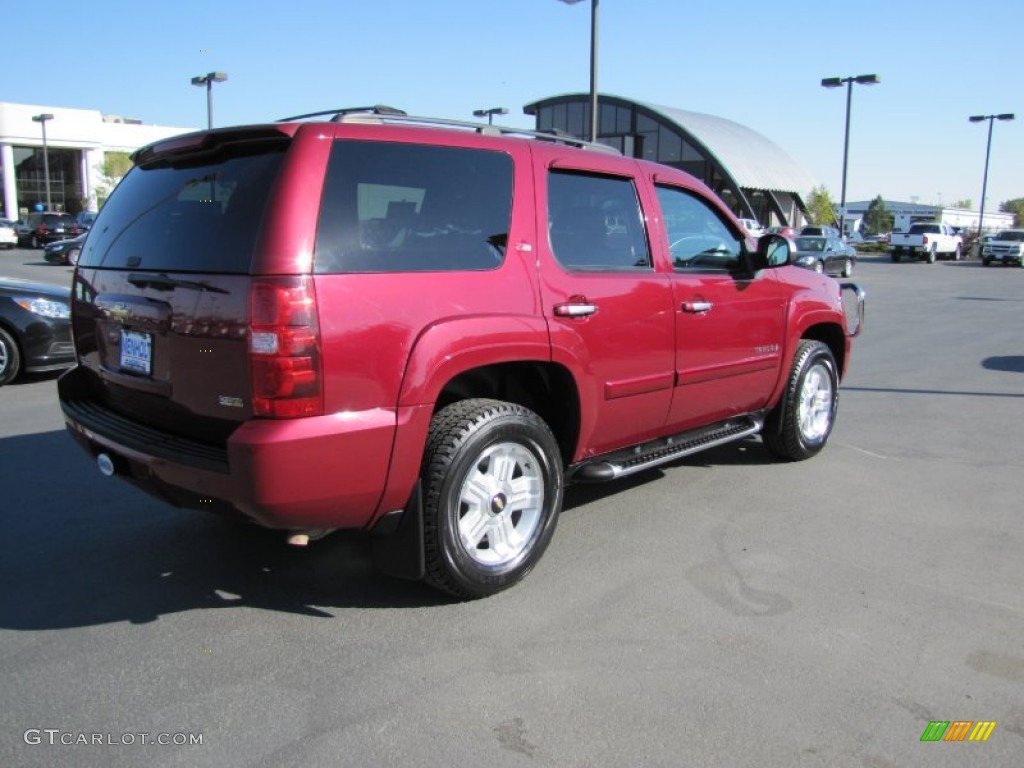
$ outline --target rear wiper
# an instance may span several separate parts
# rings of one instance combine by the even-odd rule
[[[177,279],[164,274],[142,274],[134,273],[127,276],[127,281],[137,287],[150,287],[160,290],[170,291],[180,287],[196,290],[227,294],[228,290],[206,283]]]

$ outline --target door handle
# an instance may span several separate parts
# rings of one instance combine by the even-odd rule
[[[558,317],[582,317],[591,315],[597,312],[597,306],[593,304],[584,302],[578,303],[571,302],[569,303],[558,304],[554,306],[554,314]]]
[[[692,313],[702,313],[710,311],[713,307],[713,303],[706,301],[687,301],[689,302],[683,302],[681,309],[685,312]]]

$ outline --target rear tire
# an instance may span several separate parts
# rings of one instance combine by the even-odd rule
[[[817,454],[826,444],[833,426],[838,405],[838,375],[835,360],[829,347],[820,341],[805,339],[798,346],[783,398],[768,416],[762,435],[763,441],[769,452],[780,458],[793,461],[807,459]]]
[[[12,382],[20,371],[21,365],[20,351],[13,337],[0,327],[0,386]]]
[[[423,460],[425,581],[435,587],[465,600],[489,596],[507,588],[524,578],[540,559],[555,530],[563,496],[563,469],[559,446],[547,425],[538,415],[519,405],[495,400],[471,399],[455,403],[434,414]]]
[[[928,251],[926,259],[928,264],[934,264],[936,260],[936,251],[934,247],[933,247]]]
[[[891,255],[891,261],[894,263],[899,263],[901,260],[901,254],[894,252]]]

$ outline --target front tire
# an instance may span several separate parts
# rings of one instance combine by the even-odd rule
[[[807,459],[817,454],[826,444],[833,426],[838,405],[838,375],[835,360],[829,347],[820,341],[805,339],[798,346],[783,399],[769,415],[762,436],[767,449],[778,457],[793,461]]]
[[[842,278],[848,278],[852,276],[855,262],[851,258],[845,264],[841,274]]]
[[[13,337],[0,327],[0,386],[11,382],[19,373],[21,366],[20,351]]]
[[[555,530],[563,496],[563,471],[560,449],[549,427],[538,415],[521,406],[497,400],[468,399],[439,410],[432,420],[423,463],[425,580],[435,587],[463,599],[489,596],[507,588],[524,578],[540,559]]]
[[[80,248],[72,248],[67,252],[66,257],[66,261],[67,265],[72,266],[76,266],[78,262],[80,255]]]

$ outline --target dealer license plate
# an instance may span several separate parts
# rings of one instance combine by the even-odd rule
[[[125,370],[150,375],[152,367],[152,334],[148,333],[122,329],[120,339],[120,367]]]

